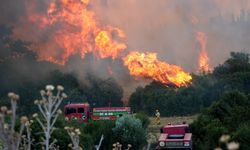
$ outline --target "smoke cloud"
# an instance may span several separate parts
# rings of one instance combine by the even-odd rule
[[[123,29],[127,36],[127,42],[129,46],[129,49],[142,51],[146,50],[150,51],[157,52],[161,59],[171,63],[179,65],[191,72],[197,71],[199,49],[199,45],[195,38],[196,32],[203,32],[208,36],[207,51],[210,60],[211,66],[215,66],[224,61],[229,55],[231,51],[240,51],[245,50],[250,46],[248,40],[249,42],[250,6],[250,0],[244,0],[189,0],[185,1],[181,0],[160,0],[156,1],[152,0],[145,0],[141,1],[135,0],[106,0],[105,4],[99,0],[99,5],[93,6],[97,14],[104,23],[108,23]]]

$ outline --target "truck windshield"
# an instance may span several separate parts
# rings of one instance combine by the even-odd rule
[[[169,135],[168,138],[169,139],[183,139],[184,135],[180,134],[171,134],[173,135]]]
[[[66,114],[69,114],[76,113],[76,109],[74,108],[66,108]]]
[[[84,108],[78,108],[78,113],[84,113]]]

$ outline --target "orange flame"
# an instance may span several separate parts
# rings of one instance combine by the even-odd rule
[[[187,73],[182,70],[179,66],[167,64],[167,63],[157,60],[157,54],[155,53],[148,53],[130,52],[124,59],[124,63],[128,68],[130,72],[130,74],[138,77],[142,77],[151,78],[162,83],[167,84],[174,84],[179,87],[184,86],[191,81],[192,77]]]
[[[199,70],[202,72],[208,72],[212,70],[209,64],[209,58],[207,54],[206,48],[207,42],[207,37],[205,33],[201,32],[197,32],[196,35],[196,40],[199,42],[200,46],[199,62]]]
[[[64,64],[68,59],[71,55],[80,54],[82,58],[88,53],[94,53],[98,57],[103,58],[110,57],[116,59],[121,52],[126,48],[126,45],[118,42],[114,40],[114,35],[119,39],[124,38],[124,34],[120,29],[108,26],[101,26],[95,18],[95,14],[87,9],[88,4],[89,0],[57,0],[59,1],[49,2],[47,10],[45,13],[38,13],[36,7],[38,7],[36,3],[27,3],[27,11],[28,16],[26,20],[23,18],[21,26],[15,28],[14,32],[14,36],[28,41],[34,41],[30,48],[38,54],[39,60],[44,60],[49,61],[60,64]],[[26,24],[30,25],[30,29]]]
[[[101,58],[112,57],[113,59],[117,58],[122,51],[126,48],[126,45],[121,43],[121,44],[118,43],[114,41],[112,41],[110,33],[109,33],[106,31],[102,31],[100,32],[99,32],[95,39],[96,46],[99,50],[99,55]]]
[[[99,58],[104,58],[121,59],[121,55],[127,47],[126,43],[121,42],[125,37],[125,33],[118,28],[101,25],[95,17],[95,13],[88,9],[89,0],[66,0],[48,1],[48,7],[45,12],[37,11],[39,7],[35,2],[40,0],[34,0],[26,4],[27,12],[27,18],[22,17],[19,24],[14,29],[14,38],[25,40],[31,42],[30,49],[36,52],[39,60],[44,60],[63,65],[68,60],[70,56],[77,54],[84,58],[87,53],[92,53]],[[141,54],[137,52],[132,52],[123,58],[124,64],[129,68],[131,75],[149,78],[167,84],[172,83],[179,87],[184,85],[192,79],[190,75],[177,66],[168,64],[157,60],[155,53],[151,53]],[[112,74],[111,70],[109,74]]]

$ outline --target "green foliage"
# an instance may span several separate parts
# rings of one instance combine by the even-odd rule
[[[150,123],[149,117],[143,112],[138,112],[140,113],[136,113],[135,118],[140,119],[141,123],[142,123],[142,127],[146,129],[147,129]]]
[[[131,106],[133,111],[138,112],[142,111],[146,113],[151,116],[154,115],[155,110],[158,109],[161,113],[162,116],[184,115],[193,114],[199,112],[203,108],[211,104],[210,98],[206,98],[206,102],[204,97],[210,96],[211,98],[216,97],[214,94],[210,94],[206,89],[210,89],[213,84],[211,75],[207,75],[202,77],[193,75],[193,84],[187,87],[184,87],[177,89],[170,87],[165,86],[159,83],[153,82],[149,85],[144,88],[137,88],[135,92],[130,96],[129,106]]]
[[[227,92],[221,96],[220,100],[216,102],[199,116],[197,121],[192,124],[192,129],[194,137],[194,145],[196,149],[202,149],[207,150],[215,148],[218,144],[218,140],[222,134],[229,134],[233,136],[233,140],[238,141],[242,145],[241,149],[245,149],[243,147],[249,146],[249,139],[246,138],[249,137],[245,134],[249,133],[250,128],[249,124],[250,118],[250,109],[249,111],[250,103],[250,99],[244,94],[237,91],[232,92]]]
[[[250,71],[249,60],[249,54],[245,53],[235,52],[231,52],[231,58],[227,59],[224,64],[219,66],[215,68],[214,73],[215,75],[220,76],[231,75],[229,74],[240,72],[248,72]]]
[[[211,73],[196,75],[192,75],[193,80],[191,84],[186,87],[179,88],[175,88],[171,86],[165,86],[160,83],[154,82],[148,85],[143,88],[141,87],[137,88],[135,92],[130,96],[129,106],[131,106],[134,112],[138,112],[142,111],[147,113],[149,115],[153,115],[155,110],[155,109],[159,109],[162,116],[187,115],[195,114],[200,112],[205,108],[209,106],[215,101],[219,99],[222,93],[229,91],[237,90],[242,92],[248,94],[250,90],[250,71],[249,54],[237,52],[232,52],[230,58],[223,64],[215,68],[213,72]]]
[[[250,137],[250,122],[246,122],[248,123],[242,123],[233,134],[233,140],[238,141],[240,144],[241,149],[244,150],[249,149]]]
[[[116,124],[112,121],[90,121],[90,122],[86,124],[86,126],[83,130],[85,135],[90,135],[93,141],[93,145],[98,145],[102,134],[104,135],[104,139],[102,143],[102,148],[103,150],[107,150],[112,149],[112,145],[115,140],[113,136],[112,129],[115,125]]]
[[[132,145],[132,149],[137,150],[142,148],[146,143],[146,129],[143,128],[140,119],[138,119],[132,116],[124,116],[122,117],[121,117],[116,121],[115,126],[113,129],[114,136],[114,140],[115,138],[117,143],[118,142],[122,144],[123,146],[127,146],[127,144],[131,144]]]
[[[20,93],[21,101],[20,99],[18,113],[24,115],[26,115],[30,113],[34,113],[37,109],[33,102],[36,99],[40,99],[39,91],[44,88],[48,84],[59,85],[63,85],[66,91],[69,98],[62,102],[62,107],[69,102],[75,103],[79,103],[88,102],[92,105],[98,107],[103,107],[108,106],[109,102],[113,106],[122,106],[122,100],[123,92],[122,88],[118,85],[114,79],[100,79],[92,75],[91,79],[89,81],[88,85],[84,85],[76,78],[74,74],[65,74],[58,71],[54,71],[50,73],[49,77],[42,79],[38,81],[24,81],[19,85],[14,85],[13,88],[8,91],[2,91],[5,93],[0,93],[0,98],[2,99],[1,104],[7,104],[8,99],[6,98],[9,91],[15,91],[16,93]],[[3,88],[7,88],[4,85]],[[86,81],[88,80],[86,76]]]
[[[0,149],[3,149],[3,144],[1,140],[0,143]]]

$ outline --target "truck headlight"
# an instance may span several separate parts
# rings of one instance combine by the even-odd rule
[[[190,143],[188,142],[184,142],[184,146],[190,146]]]
[[[164,147],[165,146],[165,142],[161,141],[160,143],[159,141],[159,146]]]

